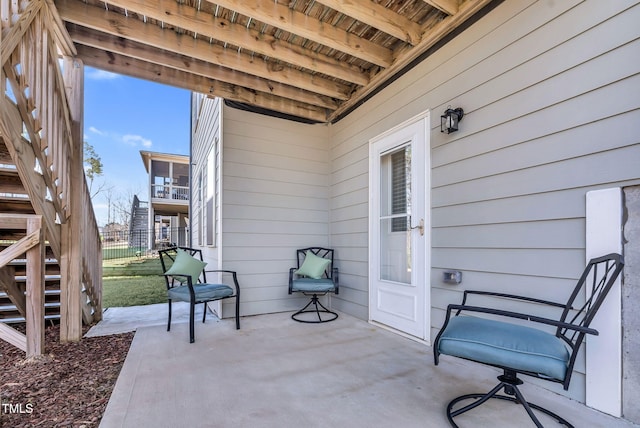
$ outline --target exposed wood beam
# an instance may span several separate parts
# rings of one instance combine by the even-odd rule
[[[408,48],[399,54],[392,66],[380,72],[372,78],[371,84],[356,91],[350,99],[346,101],[336,110],[329,117],[329,121],[333,121],[347,111],[357,104],[387,80],[407,66],[445,36],[456,28],[493,0],[478,0],[474,1],[468,0],[462,7],[456,15],[446,18],[426,33],[419,44],[413,48]]]
[[[273,37],[231,22],[225,19],[216,17],[210,14],[199,12],[194,8],[178,3],[173,0],[108,0],[109,4],[158,20],[170,25],[189,30],[197,34],[253,51],[259,54],[279,60],[320,73],[360,85],[368,84],[368,77],[358,68],[336,60],[327,56],[318,54],[311,51],[299,52],[291,48],[291,44],[280,41]]]
[[[327,117],[326,110],[315,106],[289,100],[260,92],[251,91],[244,88],[196,75],[131,58],[104,52],[100,50],[84,46],[77,46],[78,54],[86,65],[105,70],[182,88],[243,103],[247,103],[260,107],[320,122],[325,122]]]
[[[27,224],[27,220],[30,215],[9,214],[5,213],[0,213],[0,229],[26,229]]]
[[[450,15],[455,15],[458,11],[458,4],[456,0],[422,0],[426,3]],[[474,1],[472,0],[466,0],[469,1]]]
[[[278,83],[272,82],[202,61],[181,55],[169,53],[165,51],[135,42],[102,33],[97,33],[82,27],[72,24],[68,30],[75,43],[86,46],[141,60],[147,62],[180,70],[234,85],[240,86],[309,104],[315,105],[333,110],[338,107],[338,103],[332,98]],[[84,59],[80,54],[79,58]]]
[[[25,32],[26,32],[42,7],[44,1],[32,1],[26,8],[15,23],[11,26],[9,31],[5,34],[2,34],[2,44],[0,48],[0,66],[5,64],[21,40]]]
[[[83,221],[87,207],[83,200],[85,189],[83,162],[83,146],[75,145],[67,150],[69,189],[67,196],[69,208],[67,217],[61,226],[61,245],[60,274],[61,278],[60,293],[60,342],[79,341],[82,337],[82,314],[81,307],[86,303],[81,300],[83,286],[82,279],[83,239],[79,238],[88,232]],[[64,79],[70,117],[72,124],[70,131],[72,141],[83,141],[84,115],[84,65],[82,61],[65,56],[63,60]]]
[[[290,86],[272,82],[237,72],[212,64],[175,54],[168,54],[160,50],[137,43],[102,34],[91,36],[86,34],[86,30],[79,28],[71,28],[70,33],[75,42],[83,45],[152,63],[172,68],[238,86],[243,86],[253,90],[268,93],[278,97],[288,98],[297,101],[333,110],[337,108],[338,104],[334,99]]]
[[[6,341],[16,347],[26,352],[27,348],[27,340],[26,335],[3,323],[0,323],[0,338]]]
[[[415,45],[420,41],[422,31],[420,25],[389,9],[370,0],[318,0],[318,2],[333,9],[349,16],[408,43]]]
[[[0,267],[3,267],[9,264],[9,263],[40,243],[41,230],[39,229],[31,232],[18,241],[3,250],[0,254]],[[29,216],[30,218],[35,216]]]
[[[286,5],[270,0],[255,0],[251,1],[241,0],[215,0],[209,2],[232,10],[265,23],[353,56],[383,67],[388,67],[392,61],[392,52],[388,49],[329,24],[291,9]]]
[[[32,216],[27,221],[27,236],[35,235],[34,239],[38,243],[26,251],[26,257],[27,261],[26,268],[26,311],[25,315],[27,344],[26,349],[27,358],[43,354],[45,344],[44,335],[45,320],[44,315],[45,285],[45,234],[42,225],[42,218],[39,216]]]
[[[45,0],[47,7],[46,6],[47,19],[45,20],[50,30],[54,35],[56,39],[58,48],[60,48],[63,54],[69,56],[74,56],[76,53],[75,48],[65,29],[64,23],[60,17],[53,1],[54,0]]]
[[[117,13],[86,5],[77,1],[61,0],[56,3],[60,14],[64,20],[99,31],[147,44],[176,53],[188,56],[253,75],[285,84],[289,84],[307,90],[339,99],[348,99],[350,88],[346,85],[318,76],[313,76],[295,69],[286,67],[275,67],[262,61],[254,61],[250,55],[239,53],[234,54],[218,45],[209,43],[144,23],[135,19],[130,19]]]

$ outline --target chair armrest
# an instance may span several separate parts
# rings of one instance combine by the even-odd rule
[[[238,281],[237,276],[237,272],[235,271],[218,269],[220,270],[205,270],[206,273],[227,273],[232,274],[232,276],[234,284],[236,291],[236,297],[239,298],[240,290],[239,282]]]
[[[338,268],[335,268],[334,266],[332,274],[332,278],[334,283],[335,289],[335,293],[336,295],[339,294],[339,273]]]
[[[173,275],[161,274],[160,276],[164,277],[165,283],[167,290],[168,290],[174,286],[173,284],[174,280],[172,276]]]
[[[456,316],[461,312],[464,311],[479,313],[483,313],[517,319],[521,319],[553,326],[556,327],[569,329],[581,333],[597,335],[600,333],[597,330],[574,324],[559,321],[534,315],[501,310],[492,308],[452,304],[451,304],[447,308],[447,313],[445,325],[449,322],[451,311],[457,311]]]
[[[172,283],[174,279],[178,277],[182,277],[186,279],[186,281],[189,291],[191,299],[191,300],[195,300],[195,293],[192,282],[192,278],[191,275],[181,274],[163,274],[167,280],[167,285],[169,289],[173,286],[172,284],[170,288],[169,286],[168,279],[167,277],[172,277]]]
[[[544,304],[565,309],[566,304],[544,300],[540,299],[517,295],[493,292],[483,291],[468,290],[464,290],[464,294],[462,302],[462,305],[466,305],[467,295],[472,294],[506,298],[519,300],[536,303]]]
[[[289,273],[288,290],[288,294],[292,294],[293,290],[292,291],[293,281],[293,277],[294,273],[297,268],[293,268],[293,267],[289,269]]]

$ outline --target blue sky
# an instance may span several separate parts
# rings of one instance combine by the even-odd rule
[[[91,144],[101,159],[104,166],[104,176],[94,179],[93,190],[102,184],[111,189],[111,201],[130,199],[134,193],[142,200],[148,200],[147,174],[141,159],[140,150],[181,154],[189,154],[190,110],[190,95],[188,91],[98,70],[86,66],[85,71],[85,93],[84,140]],[[106,225],[108,217],[107,192],[103,191],[94,198],[93,202],[99,226]]]

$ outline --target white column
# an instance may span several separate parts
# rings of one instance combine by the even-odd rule
[[[586,405],[617,417],[621,417],[622,399],[622,365],[621,274],[593,320],[591,327],[599,331],[599,336],[587,335],[586,344]],[[611,253],[622,253],[622,192],[620,188],[614,188],[588,192],[586,196],[586,260]]]

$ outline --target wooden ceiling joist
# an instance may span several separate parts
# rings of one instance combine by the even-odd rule
[[[174,86],[238,102],[257,106],[264,109],[279,111],[289,115],[302,117],[319,122],[326,122],[326,110],[316,106],[291,100],[287,102],[283,98],[260,92],[250,90],[240,86],[234,85],[175,69],[103,51],[85,46],[77,46],[78,52],[86,65],[103,70],[126,75],[155,82]]]
[[[369,0],[354,0],[350,1],[336,0],[317,0],[322,4],[362,22],[408,43],[414,45],[420,41],[422,31],[420,25],[380,5]]]
[[[234,45],[247,50],[291,64],[294,64],[314,72],[323,74],[361,85],[368,83],[368,79],[362,70],[339,61],[327,56],[317,55],[313,57],[291,49],[290,44],[282,42],[272,37],[222,18],[215,17],[189,6],[171,1],[164,1],[156,5],[150,5],[148,1],[142,0],[110,0],[109,3],[122,8],[176,27],[188,29],[197,34]]]
[[[165,51],[133,41],[120,39],[114,36],[102,33],[96,33],[85,28],[73,25],[68,29],[73,41],[78,44],[80,48],[84,46],[95,48],[102,52],[110,52],[114,54],[137,59],[149,63],[176,69],[188,73],[192,73],[204,77],[257,91],[268,93],[277,96],[333,110],[340,105],[332,98],[279,83],[256,77],[186,56],[177,54],[169,55]]]
[[[408,66],[421,55],[460,25],[491,2],[493,0],[478,0],[474,2],[468,0],[465,5],[456,15],[446,18],[430,30],[416,47],[412,49],[408,49],[400,55],[393,65],[374,76],[370,85],[358,89],[349,100],[341,104],[341,106],[330,114],[329,121],[332,121],[339,117],[368,96],[381,85]]]
[[[317,19],[311,17],[272,0],[255,0],[251,1],[239,0],[216,0],[215,2],[211,2],[262,22],[345,53],[383,67],[389,66],[392,61],[392,51],[365,39],[354,35],[335,26],[329,25]]]
[[[424,0],[424,2],[442,11],[447,13],[449,15],[455,15],[458,11],[458,2],[455,0]]]
[[[211,44],[199,39],[164,30],[155,25],[148,25],[141,21],[107,10],[102,10],[100,14],[88,14],[87,9],[92,7],[73,0],[61,0],[58,6],[61,15],[65,21],[86,27],[101,32],[156,47],[175,54],[181,54],[280,83],[292,85],[338,99],[347,99],[351,89],[344,84],[324,78],[320,76],[312,75],[284,65],[273,66],[263,61],[256,61],[247,53],[229,51],[217,44]]]
[[[435,46],[489,4],[499,4],[501,0],[31,0],[35,6],[43,2],[56,5],[52,15],[66,26],[67,38],[75,44],[78,57],[90,66],[214,95],[261,109],[299,117],[305,120],[327,122],[338,120],[381,88],[395,76],[411,67]]]

